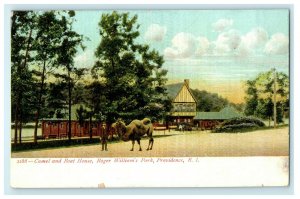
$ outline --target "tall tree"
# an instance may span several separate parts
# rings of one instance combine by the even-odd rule
[[[80,135],[81,137],[82,133],[81,131],[84,124],[85,120],[87,116],[87,111],[82,107],[84,106],[80,105],[79,109],[76,110],[76,116],[80,126]]]
[[[148,117],[154,118],[158,111],[153,112],[149,111],[149,107],[153,106],[158,107],[159,111],[164,112],[168,111],[161,106],[161,99],[167,95],[164,86],[166,82],[166,71],[161,68],[164,61],[157,51],[151,50],[149,46],[144,44],[138,44],[136,41],[139,36],[139,26],[137,23],[137,15],[130,17],[128,13],[119,13],[115,11],[108,14],[103,14],[99,23],[100,31],[101,41],[95,53],[97,60],[93,69],[94,76],[99,75],[104,79],[105,89],[105,96],[107,100],[106,114],[108,122],[111,122],[119,117],[122,117],[128,120],[135,118]]]
[[[82,43],[83,41],[83,35],[78,34],[78,33],[73,30],[72,25],[75,19],[73,18],[75,15],[75,11],[68,11],[68,17],[63,16],[62,19],[63,34],[61,36],[61,45],[59,46],[58,53],[58,63],[66,73],[66,75],[61,77],[65,77],[64,78],[67,83],[68,93],[68,115],[69,113],[68,120],[68,139],[71,140],[71,134],[72,130],[71,123],[71,117],[72,95],[72,91],[74,84],[73,79],[74,81],[74,75],[79,78],[83,75],[84,69],[77,70],[74,65],[74,58],[78,50],[78,47],[82,47],[84,50],[84,47]]]
[[[254,115],[266,119],[267,117],[270,121],[271,117],[274,121],[274,126],[276,126],[276,119],[278,122],[282,122],[283,111],[284,111],[286,107],[289,103],[289,80],[287,75],[282,72],[275,71],[274,69],[260,74],[253,80],[247,81],[246,98],[246,104],[245,115]],[[274,108],[277,113],[274,117]],[[276,82],[275,79],[275,75],[276,77]],[[273,89],[276,88],[276,90]]]
[[[86,91],[85,100],[88,108],[90,108],[93,114],[98,120],[103,121],[103,116],[107,114],[105,111],[107,110],[108,102],[105,95],[105,84],[97,80],[96,80],[90,83],[85,86]]]
[[[22,125],[22,119],[26,113],[23,109],[22,103],[24,100],[26,95],[25,92],[28,91],[28,86],[31,81],[32,75],[28,68],[28,63],[32,61],[31,58],[31,50],[33,39],[33,32],[36,26],[36,19],[35,21],[36,16],[34,12],[20,11],[13,11],[11,19],[11,72],[11,87],[12,97],[11,95],[12,102],[13,118],[15,125],[14,140],[14,144],[17,144],[18,131],[18,127],[21,135]]]
[[[66,24],[64,12],[47,11],[40,14],[37,18],[37,27],[36,38],[34,41],[34,49],[36,54],[35,61],[38,66],[35,70],[34,68],[38,81],[37,94],[38,98],[36,110],[35,124],[34,133],[34,142],[37,143],[37,131],[40,115],[40,113],[43,108],[43,97],[45,94],[45,87],[46,75],[53,67],[57,66],[57,49],[60,48],[61,38],[64,31],[64,27]]]
[[[248,80],[246,83],[247,88],[246,91],[246,99],[245,97],[246,103],[245,109],[244,111],[245,115],[249,116],[250,115],[254,115],[256,108],[257,110],[258,102],[258,91],[256,87],[256,81],[254,80]]]
[[[48,90],[46,98],[46,103],[47,111],[46,116],[50,118],[55,118],[53,117],[59,118],[63,118],[65,115],[65,111],[67,108],[67,93],[66,95],[67,88],[67,83],[59,79],[58,79],[54,82],[52,82],[48,84]]]

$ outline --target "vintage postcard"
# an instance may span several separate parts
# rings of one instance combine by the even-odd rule
[[[90,188],[131,187],[244,187],[289,186],[289,132],[290,100],[289,95],[290,18],[288,9],[231,10],[75,10],[27,11],[15,10],[11,12],[11,167],[11,186],[15,188]]]

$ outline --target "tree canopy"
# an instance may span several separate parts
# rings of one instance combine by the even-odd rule
[[[245,114],[248,115],[253,115],[259,117],[263,119],[269,119],[269,125],[272,118],[274,121],[274,99],[276,99],[276,116],[277,122],[282,122],[283,117],[285,110],[289,108],[289,81],[288,77],[285,73],[276,71],[277,70],[273,69],[272,70],[258,74],[256,78],[252,80],[248,80],[246,83],[246,96],[245,101],[246,99]]]
[[[170,102],[167,98],[167,95],[165,87],[167,71],[161,68],[164,61],[162,56],[155,50],[151,50],[147,44],[138,44],[136,41],[139,35],[139,26],[137,23],[137,15],[131,16],[127,13],[119,13],[115,11],[109,14],[103,14],[99,23],[101,41],[95,53],[97,60],[93,69],[93,74],[95,78],[100,76],[100,80],[103,82],[104,88],[102,92],[105,96],[106,101],[105,103],[106,107],[101,111],[106,114],[109,121],[115,120],[119,117],[127,119],[132,119],[146,117],[150,117],[155,120],[161,118],[168,110]]]

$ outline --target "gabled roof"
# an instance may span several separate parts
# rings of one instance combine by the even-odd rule
[[[183,83],[179,83],[166,85],[167,92],[169,96],[173,99],[175,98],[181,89],[184,83],[182,82]]]
[[[235,117],[240,117],[243,115],[237,111],[237,110],[232,107],[226,107],[219,112],[197,112],[197,113],[194,119],[199,120],[222,120],[231,119]]]
[[[196,103],[197,101],[190,88],[184,83],[186,82],[181,82],[183,83],[179,83],[166,85],[167,92],[169,97],[173,100],[175,99],[181,90],[184,85],[186,85],[186,86],[193,99],[194,99]]]

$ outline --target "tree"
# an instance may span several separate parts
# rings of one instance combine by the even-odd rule
[[[197,111],[211,112],[217,112],[229,105],[229,101],[215,93],[210,93],[204,90],[192,89],[192,92],[195,97],[197,100]]]
[[[87,111],[82,107],[84,106],[80,105],[79,109],[76,110],[76,116],[80,126],[80,135],[82,134],[81,129],[83,126],[84,125],[87,114]]]
[[[11,19],[12,24],[11,27],[11,88],[12,112],[14,123],[15,123],[14,144],[17,144],[18,130],[19,129],[20,137],[21,135],[22,127],[22,121],[28,113],[29,114],[28,110],[24,110],[24,103],[30,99],[32,88],[30,83],[32,82],[32,74],[28,67],[28,62],[31,62],[31,50],[33,39],[33,31],[35,28],[35,20],[36,16],[34,12],[20,11],[13,11]],[[21,137],[18,138],[21,143]],[[29,104],[26,108],[30,108]]]
[[[247,88],[246,91],[246,101],[245,110],[244,112],[246,116],[253,115],[254,115],[256,108],[257,110],[258,102],[258,91],[256,87],[256,81],[254,80],[248,80],[246,83]]]
[[[83,36],[79,34],[72,30],[72,25],[74,21],[73,17],[75,16],[75,12],[74,11],[70,11],[68,12],[69,18],[68,18],[64,16],[62,18],[63,23],[61,24],[63,28],[63,33],[61,36],[61,44],[57,50],[58,52],[58,63],[67,74],[60,76],[67,82],[68,94],[68,115],[69,113],[68,120],[68,139],[71,140],[71,117],[72,95],[72,90],[75,84],[74,81],[75,76],[79,79],[83,74],[85,70],[86,69],[76,69],[74,66],[74,58],[77,52],[78,48],[78,47],[82,47],[83,50],[84,48],[83,44],[82,46]]]
[[[36,54],[35,59],[36,64],[39,66],[38,69],[35,69],[36,76],[38,77],[38,83],[37,92],[38,100],[36,110],[35,124],[34,135],[34,142],[37,143],[37,131],[40,115],[40,113],[43,108],[43,97],[45,94],[45,85],[46,75],[49,70],[54,67],[57,67],[57,49],[60,49],[61,38],[60,38],[63,34],[66,23],[64,11],[61,16],[60,12],[48,11],[38,15],[37,20],[36,27],[37,25],[36,37],[34,41],[34,49]]]
[[[15,11],[12,16],[11,38],[12,44],[11,58],[12,62],[12,101],[13,103],[12,110],[14,110],[15,132],[15,144],[17,139],[17,129],[19,126],[21,131],[22,118],[35,110],[34,117],[35,123],[34,138],[34,142],[37,143],[37,129],[39,119],[43,110],[46,91],[46,78],[48,74],[53,67],[57,67],[64,64],[62,61],[62,57],[70,56],[72,58],[76,52],[77,45],[81,44],[82,36],[72,31],[72,24],[75,13],[74,11],[48,11],[44,12],[26,11]],[[23,98],[27,95],[31,95],[32,100],[29,101],[22,105]],[[32,107],[28,106],[26,103],[33,104],[35,105]],[[62,53],[67,53],[67,55],[62,55]],[[62,52],[62,50],[67,50],[66,52]],[[27,111],[23,111],[24,107]],[[34,103],[30,102],[34,100]]]
[[[67,85],[64,81],[57,79],[56,82],[49,83],[47,87],[48,87],[47,91],[48,90],[46,98],[46,103],[47,111],[46,116],[52,118],[54,117],[59,118],[63,118],[65,115],[65,111],[67,108],[67,98],[66,91]]]
[[[105,96],[105,84],[97,80],[96,80],[85,86],[86,92],[85,100],[87,107],[89,107],[94,116],[99,120],[102,121],[104,120],[104,115],[106,115],[108,114],[104,111],[107,111],[107,106],[108,102]]]
[[[254,115],[255,115],[263,119],[268,119],[269,123],[269,127],[270,126],[270,122],[273,115],[273,103],[271,98],[266,98],[268,99],[259,99],[257,105],[256,109],[254,111]]]
[[[162,99],[167,96],[166,90],[164,86],[166,82],[166,77],[167,71],[162,69],[163,58],[156,50],[150,50],[149,45],[137,44],[136,41],[139,35],[137,20],[137,15],[130,17],[128,13],[119,13],[115,11],[109,14],[103,14],[99,23],[100,31],[101,41],[95,53],[97,60],[92,71],[94,77],[99,77],[103,78],[105,89],[104,93],[107,100],[107,105],[103,111],[106,114],[108,122],[112,122],[121,116],[126,120],[130,120],[134,118],[148,117],[155,118],[158,112],[164,113],[166,111],[162,105]],[[156,111],[149,111],[152,106],[159,107]]]
[[[246,84],[247,85],[246,94],[246,102],[245,115],[254,115],[260,117],[264,119],[269,119],[269,125],[270,123],[271,117],[274,121],[274,128],[277,122],[283,122],[283,113],[285,109],[289,103],[289,83],[288,76],[281,72],[279,72],[274,69],[271,70],[260,74],[253,80],[248,80]]]

